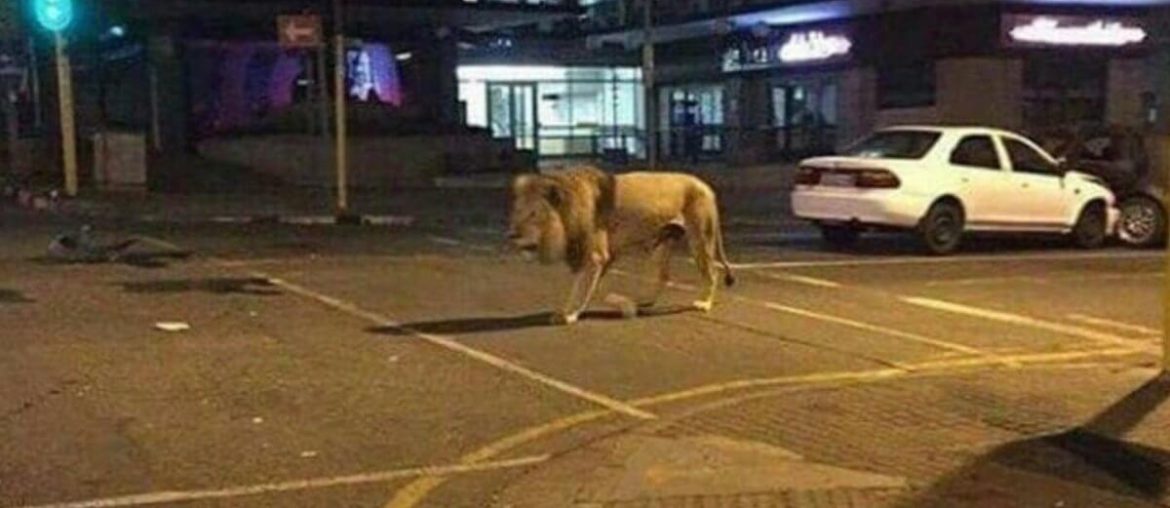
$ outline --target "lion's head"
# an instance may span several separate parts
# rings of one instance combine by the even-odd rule
[[[510,214],[508,238],[514,247],[529,254],[537,254],[542,262],[549,263],[564,259],[574,271],[581,268],[595,243],[599,228],[612,208],[614,187],[612,176],[592,168],[579,168],[548,175],[523,175],[516,178],[512,185],[512,206]]]
[[[547,176],[533,175],[522,175],[514,180],[512,186],[512,205],[509,221],[508,239],[514,247],[527,254],[537,254],[542,262],[551,263],[564,258],[566,246],[564,225],[556,206],[560,204],[559,192],[553,182]]]

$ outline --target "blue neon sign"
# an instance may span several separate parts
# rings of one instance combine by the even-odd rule
[[[74,12],[72,0],[33,0],[33,9],[36,19],[41,26],[48,30],[56,32],[64,29],[69,26],[73,19]]]

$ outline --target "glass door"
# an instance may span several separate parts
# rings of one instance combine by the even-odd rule
[[[512,138],[517,149],[536,151],[538,132],[536,83],[488,83],[488,120],[493,136],[497,138]]]
[[[771,86],[772,122],[775,134],[775,149],[783,158],[795,158],[831,152],[835,144],[835,131],[837,119],[838,84],[830,79],[789,82]]]

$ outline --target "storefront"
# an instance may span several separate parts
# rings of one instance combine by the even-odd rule
[[[739,115],[740,123],[736,127],[750,133],[765,132],[763,152],[770,159],[791,159],[832,151],[836,145],[842,106],[842,70],[854,62],[853,42],[848,28],[843,26],[819,27],[790,30],[761,26],[747,32],[732,35],[722,57],[722,70],[728,79],[745,81],[747,86],[740,86],[741,94],[765,94],[763,100],[739,97],[744,114]],[[761,111],[751,107],[752,103],[766,105]]]
[[[1136,126],[1149,121],[1153,104],[1146,42],[1149,38],[1141,9],[1077,9],[1070,11],[1032,6],[1026,8],[996,4],[899,12],[809,25],[783,26],[761,25],[727,32],[719,58],[725,92],[724,152],[734,161],[747,163],[793,159],[836,151],[874,128],[899,124],[975,124],[1014,129],[1035,136],[1052,129],[1105,124]]]
[[[659,143],[661,154],[668,159],[688,160],[693,162],[719,156],[724,152],[724,86],[720,83],[696,83],[694,84],[664,86],[659,91],[659,102],[660,120]]]
[[[517,148],[534,151],[540,157],[584,157],[617,154],[639,157],[643,154],[644,118],[641,69],[621,67],[588,67],[465,65],[458,68],[459,98],[465,109],[465,120],[468,125],[489,128],[497,139],[513,139]]]

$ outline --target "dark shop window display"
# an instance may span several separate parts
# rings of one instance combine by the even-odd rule
[[[928,107],[935,105],[936,95],[936,79],[934,62],[924,62],[908,63],[890,62],[885,65],[879,66],[877,74],[877,93],[878,107],[882,109]]]

